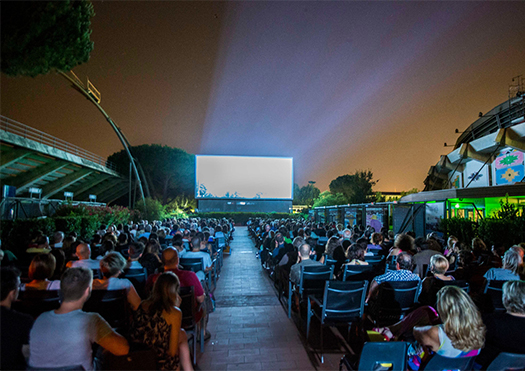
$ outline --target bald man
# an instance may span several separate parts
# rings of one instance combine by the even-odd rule
[[[294,282],[294,283],[298,284],[300,280],[301,271],[301,267],[305,266],[316,265],[323,265],[318,261],[310,259],[311,248],[309,244],[303,243],[298,250],[298,259],[296,264],[292,265],[290,272],[290,281]]]
[[[68,262],[66,266],[69,268],[74,267],[84,267],[92,270],[96,269],[100,269],[100,263],[98,260],[94,260],[90,258],[91,254],[91,250],[88,244],[82,243],[77,246],[75,255],[77,256],[79,260],[73,261]]]

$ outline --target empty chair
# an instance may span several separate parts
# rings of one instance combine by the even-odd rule
[[[312,265],[310,266],[305,266],[301,267],[301,273],[299,285],[296,285],[295,290],[293,288],[293,283],[289,280],[288,301],[288,317],[291,318],[292,297],[297,294],[301,300],[310,295],[315,294],[320,296],[323,293],[326,281],[332,279],[334,266],[329,267],[322,265]]]
[[[428,361],[421,364],[420,370],[433,371],[446,371],[450,370],[459,371],[470,371],[474,363],[476,356],[470,357],[466,357],[450,358],[441,356],[437,354],[433,354]]]
[[[525,354],[518,354],[502,352],[497,357],[492,363],[488,366],[487,371],[521,371],[525,370]]]
[[[358,370],[362,371],[389,370],[407,370],[407,356],[408,342],[367,342],[364,346],[360,357]]]
[[[352,323],[360,322],[364,313],[364,308],[368,285],[368,281],[360,281],[354,282],[326,281],[323,297],[309,296],[307,314],[307,330],[306,337],[308,342],[311,318],[315,316],[320,320],[321,330],[320,332],[321,348],[320,358],[323,363],[323,327],[339,324],[346,324],[349,328]],[[311,305],[313,300],[314,306]]]
[[[495,312],[502,313],[506,311],[502,301],[503,285],[508,281],[492,280],[487,280],[484,290],[484,294],[489,296],[492,303],[493,308]]]

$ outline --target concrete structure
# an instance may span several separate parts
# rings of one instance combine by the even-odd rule
[[[0,167],[0,180],[4,189],[3,195],[18,199],[25,199],[36,198],[47,204],[52,200],[63,200],[67,198],[76,201],[90,202],[90,195],[95,195],[97,203],[110,203],[121,197],[129,191],[128,180],[115,171],[115,166],[103,158],[76,146],[3,116],[0,116],[0,144],[1,148]],[[64,192],[72,193],[72,197],[65,197]]]

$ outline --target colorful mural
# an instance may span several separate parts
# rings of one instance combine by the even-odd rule
[[[525,175],[524,153],[513,149],[506,149],[499,154],[493,164],[493,185],[504,185],[511,184],[522,181]]]

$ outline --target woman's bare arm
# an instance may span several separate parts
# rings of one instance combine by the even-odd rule
[[[416,326],[413,330],[414,336],[418,343],[429,348],[430,349],[435,352],[439,349],[440,345],[439,338],[439,330],[437,326],[426,326],[420,327]]]

